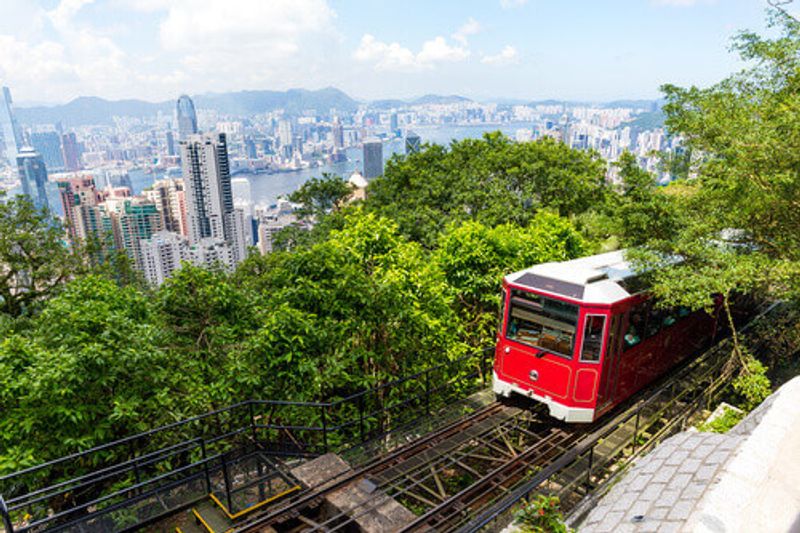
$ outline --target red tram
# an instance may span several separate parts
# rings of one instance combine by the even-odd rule
[[[592,422],[666,372],[677,363],[709,342],[714,336],[716,320],[703,311],[692,312],[684,308],[666,310],[655,307],[647,293],[636,289],[637,277],[621,251],[617,251],[563,262],[543,264],[506,276],[503,281],[502,317],[493,370],[493,390],[500,398],[516,394],[547,404],[551,416],[569,422]]]

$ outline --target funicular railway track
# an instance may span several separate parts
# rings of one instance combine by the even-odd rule
[[[264,516],[256,517],[234,529],[235,532],[262,531],[269,525],[280,531],[354,531],[359,529],[358,519],[383,507],[387,496],[413,512],[414,517],[394,531],[477,531],[504,514],[507,518],[512,504],[537,490],[559,495],[567,510],[573,507],[635,456],[683,427],[692,413],[707,406],[723,389],[730,376],[724,342],[703,355],[682,365],[611,415],[589,425],[562,424],[547,416],[541,405],[526,409],[493,403],[460,420],[345,475]],[[319,520],[303,521],[301,527],[290,520],[308,508],[319,504],[326,495],[356,483],[366,484],[374,495]]]
[[[543,407],[527,404],[522,408],[492,402],[432,432],[421,434],[413,441],[398,446],[339,475],[330,475],[321,483],[297,489],[287,496],[247,513],[220,529],[206,529],[213,532],[276,531],[365,531],[358,519],[380,510],[388,499],[406,512],[406,519],[399,526],[375,531],[474,531],[505,524],[519,501],[541,491],[559,496],[567,512],[627,464],[633,457],[685,426],[692,414],[711,404],[730,379],[726,341],[686,363],[594,425],[561,424],[544,413]],[[357,485],[366,495],[344,509],[324,510],[326,498]],[[113,529],[77,526],[73,531],[109,531]],[[772,306],[757,317],[770,319],[777,306]],[[263,447],[258,453],[269,454]],[[158,531],[174,531],[173,527]]]
[[[295,519],[311,508],[319,505],[326,496],[354,484],[365,484],[372,495],[359,501],[345,511],[339,511],[318,521],[303,520],[308,531],[350,531],[358,528],[358,520],[384,506],[388,495],[416,515],[403,526],[404,530],[433,529],[453,529],[470,516],[508,493],[514,486],[564,453],[589,429],[585,426],[554,425],[541,408],[523,409],[494,402],[467,417],[379,458],[359,469],[338,477],[317,488],[308,490],[283,505],[238,526],[236,532],[261,531],[270,526],[279,530],[295,530],[297,526]]]

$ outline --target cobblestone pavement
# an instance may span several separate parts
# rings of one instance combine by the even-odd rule
[[[686,522],[707,488],[740,443],[746,437],[737,435],[722,435],[710,433],[685,432],[667,439],[651,453],[638,461],[628,474],[623,477],[590,513],[579,529],[581,533],[624,532],[668,532],[679,531]]]

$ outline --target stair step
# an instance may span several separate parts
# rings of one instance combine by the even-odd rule
[[[192,509],[194,515],[201,528],[207,533],[223,533],[231,529],[232,523],[220,508],[213,501],[204,501]]]

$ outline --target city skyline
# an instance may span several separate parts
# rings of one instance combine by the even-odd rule
[[[761,30],[766,2],[738,0],[621,0],[610,6],[585,1],[555,6],[542,1],[450,2],[431,5],[410,0],[401,6],[322,0],[299,0],[292,2],[231,1],[225,4],[194,2],[72,0],[28,2],[7,0],[0,27],[0,81],[14,89],[19,107],[40,103],[63,103],[79,96],[97,96],[108,99],[139,98],[149,101],[174,100],[178,95],[242,90],[337,87],[359,99],[410,98],[428,93],[458,94],[475,99],[503,98],[584,100],[595,101],[623,98],[656,98],[662,82],[704,85],[741,66],[728,52],[731,37],[743,29]]]

